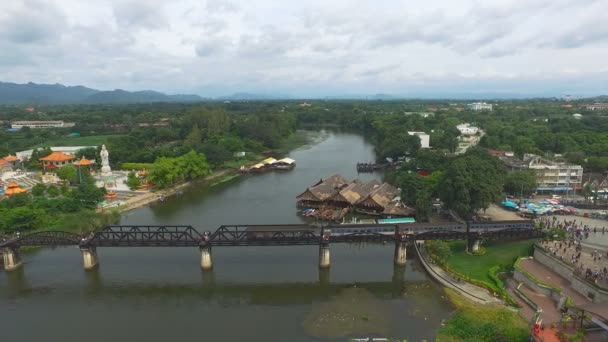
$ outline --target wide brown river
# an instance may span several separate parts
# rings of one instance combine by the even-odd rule
[[[0,270],[0,341],[144,341],[148,342],[187,341],[348,341],[352,338],[385,337],[411,341],[432,340],[441,323],[452,312],[439,286],[430,280],[415,258],[409,258],[405,269],[393,268],[393,245],[347,245],[331,245],[331,270],[321,273],[318,268],[318,247],[219,247],[213,249],[214,271],[201,272],[199,251],[195,248],[99,248],[100,268],[93,272],[84,272],[79,248],[44,249],[26,256],[23,270],[9,273]],[[124,214],[122,224],[189,224],[200,230],[213,230],[222,224],[302,223],[297,214],[294,197],[320,178],[337,173],[351,179],[356,178],[355,162],[374,160],[373,147],[361,136],[349,133],[317,132],[315,142],[291,152],[289,156],[298,162],[294,171],[243,176],[212,187],[192,187],[174,198]],[[381,176],[368,174],[358,176],[364,180]]]

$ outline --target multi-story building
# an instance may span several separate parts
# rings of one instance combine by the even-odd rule
[[[532,156],[527,163],[530,170],[534,170],[536,173],[536,177],[539,191],[561,191],[578,190],[582,189],[583,167],[579,165],[550,161],[537,156]]]
[[[420,142],[421,148],[430,148],[430,136],[424,132],[420,132],[408,131],[408,134],[412,136],[416,136],[419,138]]]
[[[513,156],[512,152],[488,150],[489,154],[496,156],[502,161],[508,171],[515,171],[530,170],[535,171],[538,191],[555,192],[563,192],[580,190],[583,186],[583,166],[558,162],[548,160],[533,154],[525,154],[522,160]]]
[[[474,111],[481,111],[485,110],[492,111],[492,104],[489,104],[485,102],[477,102],[473,103],[467,104],[467,108]]]
[[[591,104],[588,104],[584,105],[585,108],[589,110],[607,110],[608,108],[608,103],[595,103]]]
[[[59,128],[66,127],[64,121],[15,121],[11,123],[11,128],[16,129],[20,129],[24,127],[28,127],[33,129],[46,128]]]
[[[472,126],[468,123],[462,123],[464,124],[457,125],[456,128],[460,131],[461,135],[473,135],[477,134],[480,130],[478,127]]]

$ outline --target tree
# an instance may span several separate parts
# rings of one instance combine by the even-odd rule
[[[31,208],[27,206],[21,206],[13,208],[0,210],[0,229],[7,231],[24,231],[42,228],[47,221],[47,215],[43,209],[35,208]]]
[[[500,161],[495,157],[488,155],[485,151],[477,149],[472,149],[465,154],[454,159],[452,161],[444,173],[439,186],[441,190],[439,195],[445,206],[449,209],[454,210],[457,214],[466,219],[471,219],[479,210],[488,208],[491,203],[498,200],[502,194],[504,182],[504,170]]]
[[[531,194],[535,191],[537,186],[536,175],[534,171],[530,170],[525,170],[521,171],[514,171],[508,174],[505,179],[504,190],[507,193],[513,195],[529,196]]]
[[[418,193],[415,204],[416,213],[416,217],[417,221],[421,222],[428,221],[431,212],[432,204],[432,199],[430,190],[428,185],[425,185]]]
[[[385,138],[380,147],[380,153],[381,157],[386,158],[390,158],[396,160],[400,157],[407,155],[415,155],[420,148],[420,141],[419,137],[405,133],[401,133],[394,135],[389,135]]]
[[[589,202],[588,201],[593,195],[593,189],[591,184],[590,183],[586,183],[583,188],[582,191],[581,195],[585,198],[585,202]]]
[[[46,192],[49,197],[55,197],[59,196],[60,193],[57,187],[53,185],[51,185],[47,188]]]
[[[31,191],[32,195],[38,197],[43,196],[46,190],[46,189],[45,185],[39,183],[39,184],[34,185],[34,186]]]
[[[95,185],[88,182],[83,182],[70,192],[70,197],[74,199],[80,203],[82,207],[92,209],[96,208],[97,204],[102,201],[104,196],[106,193],[106,188],[99,188]]]
[[[198,178],[206,176],[210,174],[211,170],[209,165],[204,154],[200,153],[196,153],[195,151],[191,151],[186,154],[178,158],[178,167],[181,169],[181,173],[185,179],[189,180]]]
[[[209,142],[205,144],[202,150],[210,163],[216,167],[220,166],[226,162],[232,159],[233,153],[227,149],[221,144]]]
[[[436,257],[441,264],[445,264],[446,261],[452,256],[452,252],[449,246],[445,241],[439,240],[432,241],[426,241],[426,247],[430,253]]]
[[[184,141],[184,146],[185,148],[193,150],[198,151],[201,149],[202,143],[202,135],[201,130],[200,130],[198,125],[195,124],[192,128],[190,132],[186,137]]]
[[[132,171],[128,173],[127,182],[127,186],[132,190],[134,190],[141,186],[141,182],[139,178],[137,176],[135,172]]]
[[[47,156],[51,154],[52,150],[48,147],[43,147],[45,148],[38,149],[34,149],[31,155],[26,164],[27,169],[41,169],[41,165],[39,161],[39,159]]]
[[[94,160],[97,159],[97,148],[93,147],[88,147],[79,150],[75,152],[76,157],[80,159],[84,157],[85,158],[90,160]]]
[[[154,163],[152,167],[148,176],[149,180],[154,184],[162,188],[172,185],[178,180],[183,178],[183,176],[180,171],[181,171],[176,162],[176,158],[160,157]]]
[[[80,180],[78,170],[75,165],[69,164],[56,169],[55,174],[61,179],[70,183],[71,184],[78,184]]]
[[[416,203],[416,200],[419,193],[425,186],[424,178],[412,172],[400,172],[397,176],[397,183],[401,191],[401,198],[403,202],[409,206],[415,207]]]

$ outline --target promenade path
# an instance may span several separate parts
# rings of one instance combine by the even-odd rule
[[[570,281],[551,270],[533,259],[525,259],[521,261],[520,265],[524,270],[533,275],[539,280],[552,286],[561,289],[563,294],[573,299],[574,304],[578,306],[590,303],[585,297],[573,289],[572,290]]]
[[[416,249],[422,262],[429,268],[432,276],[441,283],[455,290],[471,300],[484,304],[503,304],[502,300],[494,296],[486,289],[469,283],[463,280],[455,278],[449,273],[433,262],[427,253],[424,247],[420,248],[416,247]]]

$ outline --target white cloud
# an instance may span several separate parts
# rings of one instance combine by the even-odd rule
[[[171,2],[160,0],[11,0],[0,3],[0,80],[22,82],[62,82],[103,88],[148,89],[185,92],[214,89],[212,95],[241,91],[272,90],[296,94],[307,91],[311,94],[366,92],[399,92],[434,85],[438,91],[452,85],[472,90],[483,89],[504,82],[528,82],[533,91],[540,81],[561,82],[564,88],[588,83],[572,81],[577,78],[584,79],[606,80],[604,56],[608,55],[608,32],[603,16],[608,10],[608,2],[601,0],[499,0],[488,2],[469,0],[427,0],[422,3],[415,0],[388,0],[372,2],[361,0],[279,2],[272,0],[176,0]],[[598,94],[608,89],[597,89]]]

